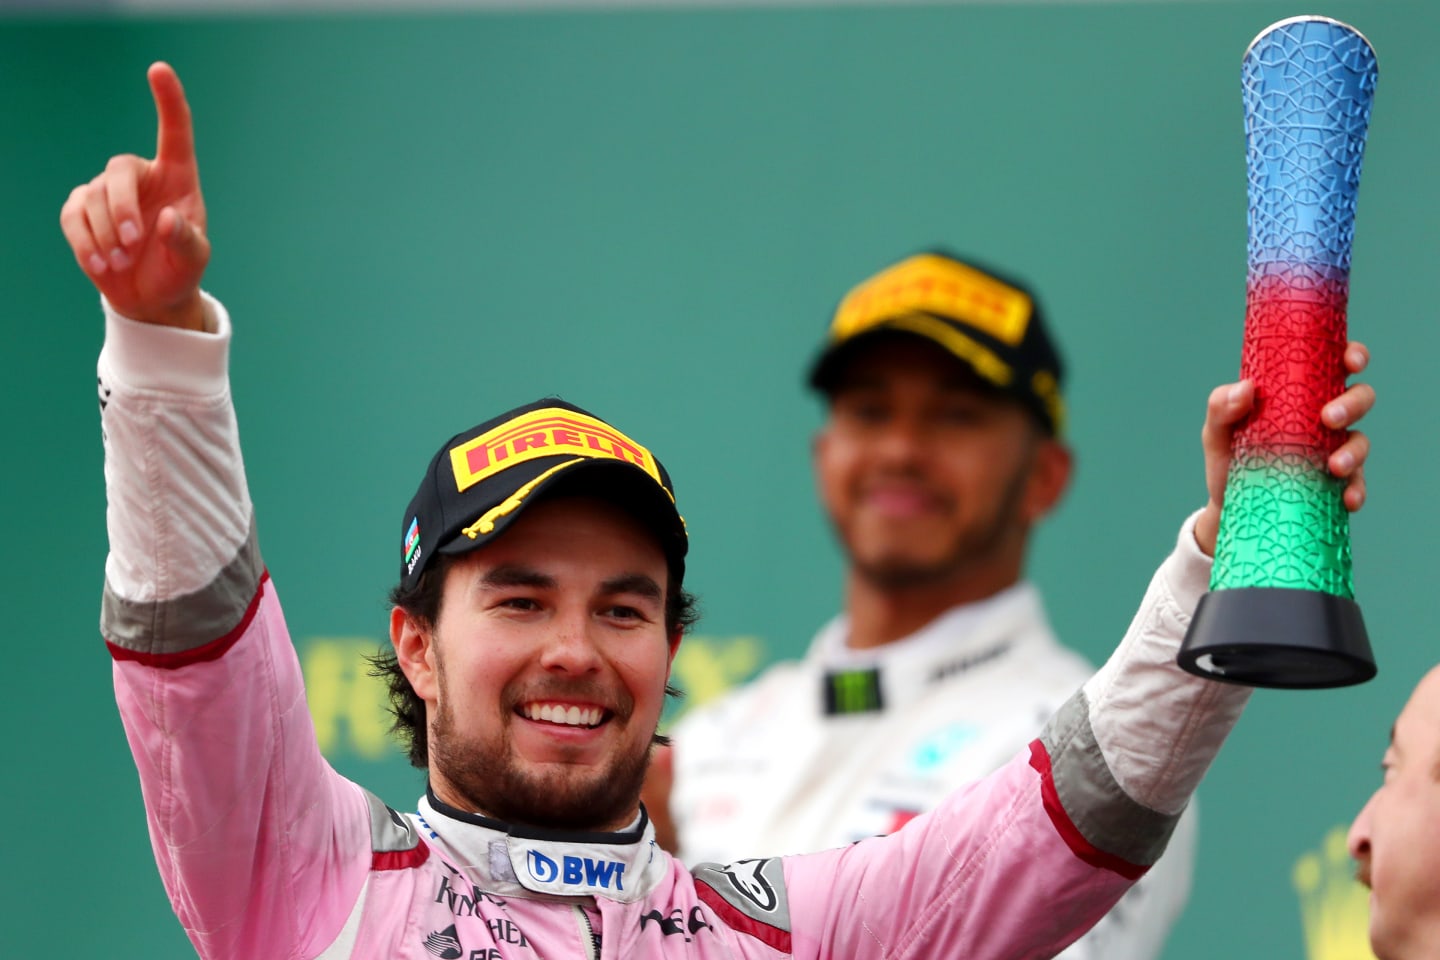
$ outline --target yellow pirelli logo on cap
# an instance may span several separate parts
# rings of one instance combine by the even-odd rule
[[[543,408],[520,415],[489,431],[449,450],[458,492],[462,492],[491,476],[520,463],[544,457],[558,456],[612,459],[633,464],[644,470],[660,484],[660,474],[654,458],[647,449],[608,425],[592,417],[561,408]]]
[[[1030,296],[984,273],[939,255],[923,254],[908,259],[884,271],[852,290],[840,305],[831,328],[831,337],[840,342],[882,322],[917,313],[956,318],[1006,345],[1017,346],[1023,339],[1033,310]]]

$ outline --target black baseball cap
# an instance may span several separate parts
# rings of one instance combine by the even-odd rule
[[[559,491],[596,496],[616,503],[643,521],[658,538],[677,586],[682,581],[688,541],[684,522],[676,508],[673,486],[667,471],[649,450],[597,417],[575,405],[552,397],[521,406],[452,437],[434,455],[403,519],[400,572],[402,589],[412,589],[436,555],[465,553],[496,539],[528,505]]]
[[[931,341],[967,364],[982,380],[1028,407],[1053,436],[1063,432],[1065,411],[1061,390],[1063,364],[1045,325],[1042,309],[1033,292],[1021,283],[943,251],[928,251],[895,263],[850,290],[835,312],[824,344],[810,371],[809,385],[827,395],[833,393],[847,364],[863,350],[863,345],[880,334],[909,334]]]

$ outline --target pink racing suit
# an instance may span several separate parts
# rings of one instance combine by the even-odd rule
[[[816,854],[685,868],[657,847],[643,809],[630,830],[614,834],[561,833],[520,828],[452,809],[427,794],[412,813],[400,814],[331,768],[318,750],[278,596],[261,562],[228,385],[229,318],[218,303],[207,298],[210,332],[194,333],[133,323],[110,312],[99,367],[110,539],[101,627],[113,661],[117,700],[142,783],[154,853],[174,910],[204,959],[641,960],[648,958],[1026,958],[1051,956],[1091,926],[1160,855],[1177,818],[1243,707],[1249,690],[1191,678],[1174,667],[1175,652],[1209,572],[1187,523],[1115,655],[1061,708],[1029,750],[893,834]]]

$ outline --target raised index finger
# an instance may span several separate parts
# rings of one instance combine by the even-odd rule
[[[158,115],[157,162],[169,164],[193,165],[195,160],[193,129],[190,109],[178,76],[169,64],[158,62],[151,65],[147,74]]]

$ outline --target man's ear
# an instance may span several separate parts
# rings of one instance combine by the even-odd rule
[[[818,466],[827,449],[830,442],[828,423],[812,433],[810,448],[812,463],[812,469]]]
[[[669,637],[668,645],[667,674],[667,678],[671,669],[673,669],[674,661],[678,651],[683,635],[682,631],[676,629]]]
[[[810,444],[812,481],[818,500],[828,516],[834,512],[826,481],[830,474],[827,468],[834,444],[830,421],[827,419],[825,423],[813,433]]]
[[[423,623],[397,605],[392,610],[390,621],[390,637],[398,663],[417,695],[429,705],[436,703],[438,692],[437,673],[433,640],[433,628]]]
[[[1025,518],[1029,523],[1037,522],[1055,508],[1068,488],[1073,470],[1073,455],[1069,447],[1055,438],[1043,437],[1035,449],[1033,465],[1027,482],[1023,506]]]

